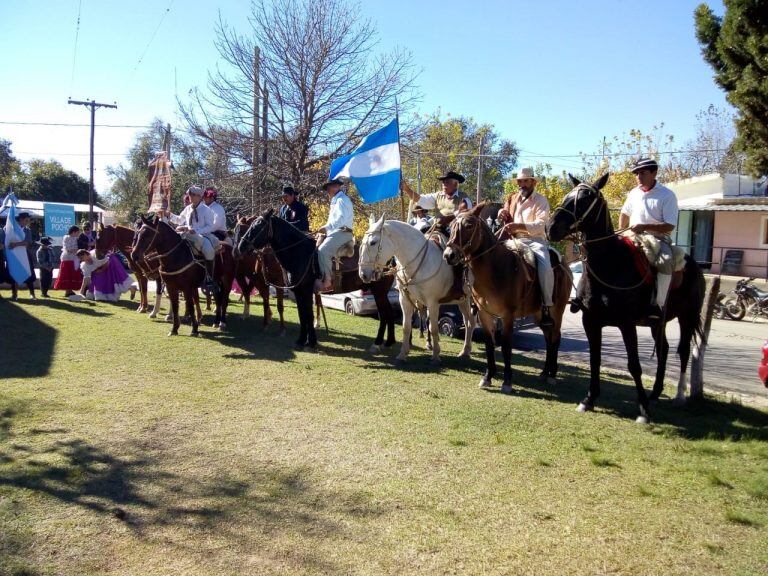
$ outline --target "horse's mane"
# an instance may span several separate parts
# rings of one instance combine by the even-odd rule
[[[288,230],[287,233],[293,236],[297,240],[302,238],[310,241],[314,243],[314,240],[303,232],[299,230],[294,226],[273,213],[263,215],[272,219],[272,223],[282,230]]]

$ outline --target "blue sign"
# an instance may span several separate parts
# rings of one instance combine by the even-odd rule
[[[54,204],[44,203],[44,212],[45,234],[54,238],[60,238],[67,234],[70,227],[75,225],[75,213],[74,206],[70,205]]]

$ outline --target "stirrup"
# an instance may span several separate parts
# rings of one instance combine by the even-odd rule
[[[555,322],[550,313],[549,307],[543,305],[541,319],[539,324],[542,329],[547,328],[552,328],[555,326]]]

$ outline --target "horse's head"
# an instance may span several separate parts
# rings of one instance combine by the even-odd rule
[[[255,219],[250,225],[236,244],[238,252],[243,255],[247,255],[267,245],[272,240],[272,221],[274,210],[269,209]]]
[[[234,235],[234,243],[233,241],[234,248],[233,255],[237,258],[240,254],[238,247],[241,239],[251,224],[256,218],[256,216],[242,216],[238,213],[235,220]]]
[[[103,258],[104,254],[105,254],[116,247],[115,238],[115,227],[112,225],[104,226],[100,222],[97,227],[97,232],[95,246],[98,258]]]
[[[383,214],[377,221],[372,214],[369,220],[369,228],[361,239],[358,267],[358,272],[362,281],[366,283],[372,282],[380,278],[383,269],[394,255],[394,246],[389,236],[385,231],[385,218]]]
[[[605,173],[593,184],[587,184],[568,174],[574,187],[564,198],[561,204],[553,211],[549,221],[546,226],[546,233],[549,240],[554,241],[560,241],[576,232],[583,232],[594,227],[601,215],[605,220],[608,216],[607,204],[605,199],[600,191],[608,181],[609,173]]]
[[[146,253],[153,250],[157,250],[157,244],[158,238],[161,233],[160,227],[162,224],[157,217],[147,218],[141,215],[140,226],[136,234],[135,241],[131,253],[133,259],[138,261],[143,259]]]
[[[486,204],[480,203],[471,210],[459,213],[453,220],[449,227],[450,235],[443,254],[444,259],[451,265],[456,265],[464,261],[479,250],[482,244],[483,233],[490,231],[480,215]]]

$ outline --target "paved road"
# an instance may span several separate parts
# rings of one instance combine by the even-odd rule
[[[768,323],[755,323],[743,321],[718,320],[713,320],[705,363],[705,390],[731,392],[743,396],[757,396],[768,402],[768,389],[762,386],[757,377],[757,367],[762,356],[762,346],[768,336]],[[565,361],[589,364],[587,341],[581,324],[581,315],[566,311],[560,355]],[[603,332],[603,366],[626,371],[626,353],[618,328],[606,327]],[[668,323],[667,334],[670,345],[670,352],[665,391],[673,396],[679,374],[679,361],[676,354],[679,332],[677,322]],[[648,328],[638,328],[641,361],[644,375],[652,376],[655,372],[656,357],[651,358],[653,342]],[[533,328],[524,330],[516,335],[515,348],[527,351],[542,351],[545,344],[540,330]]]

